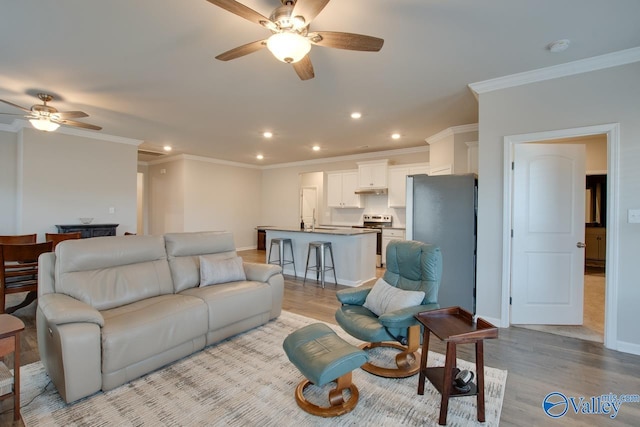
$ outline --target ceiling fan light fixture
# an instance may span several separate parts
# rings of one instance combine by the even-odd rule
[[[305,57],[311,49],[311,44],[308,39],[296,33],[287,32],[273,34],[267,41],[267,47],[276,58],[281,61],[287,63],[296,63]]]
[[[60,125],[51,121],[50,121],[48,117],[44,117],[36,119],[30,119],[29,121],[33,127],[39,130],[48,132],[52,132],[58,129]]]

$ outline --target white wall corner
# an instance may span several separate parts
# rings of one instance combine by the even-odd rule
[[[476,132],[479,128],[478,123],[469,124],[451,127],[444,130],[432,136],[425,139],[425,142],[430,145],[434,144],[441,141],[446,138],[452,136],[456,134],[472,132]]]
[[[468,86],[477,98],[481,94],[508,88],[525,85],[532,83],[599,70],[628,64],[640,61],[640,47],[637,47],[557,65],[496,78],[469,84]]]

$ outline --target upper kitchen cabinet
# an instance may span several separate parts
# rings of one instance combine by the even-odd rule
[[[465,125],[448,128],[441,132],[425,140],[429,145],[430,175],[442,175],[455,174],[478,173],[478,124]]]
[[[346,172],[337,172],[327,173],[327,206],[337,208],[360,208],[360,196],[355,193],[359,185],[359,175],[357,171],[348,171]]]
[[[415,164],[392,166],[388,168],[388,207],[393,208],[404,208],[406,205],[406,177],[410,175],[423,174],[429,174],[429,164],[425,163],[418,163],[420,164]]]
[[[377,161],[358,162],[359,186],[361,188],[387,188],[387,176],[388,160],[375,160]]]

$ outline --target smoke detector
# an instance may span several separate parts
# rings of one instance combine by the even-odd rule
[[[550,52],[555,53],[557,53],[565,51],[569,46],[571,42],[569,39],[563,39],[552,42],[547,47],[547,48]]]

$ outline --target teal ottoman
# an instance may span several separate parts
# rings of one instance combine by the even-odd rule
[[[289,359],[300,371],[306,378],[297,387],[295,393],[296,402],[303,410],[314,415],[326,417],[338,416],[349,412],[356,406],[359,396],[358,388],[352,382],[352,371],[360,367],[369,360],[366,352],[348,343],[342,339],[330,328],[326,324],[317,323],[302,328],[292,333],[284,340],[283,347]],[[329,407],[323,407],[313,404],[306,400],[303,394],[304,389],[311,384],[322,386],[333,381],[337,383],[336,388],[329,392]],[[346,388],[350,390],[351,396],[348,401],[344,401],[343,392]]]

